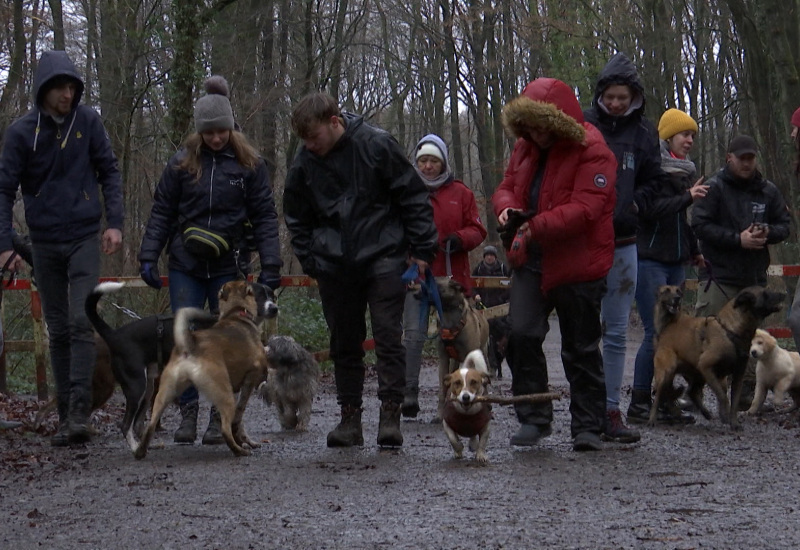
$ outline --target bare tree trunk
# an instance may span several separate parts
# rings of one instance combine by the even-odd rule
[[[11,55],[11,62],[9,68],[7,81],[0,97],[0,136],[4,135],[7,127],[15,117],[12,105],[14,94],[19,92],[20,84],[22,80],[26,46],[26,39],[24,29],[23,0],[13,0],[13,25],[14,31]]]
[[[61,0],[48,0],[53,21],[54,45],[54,50],[65,50],[65,41],[62,4]]]

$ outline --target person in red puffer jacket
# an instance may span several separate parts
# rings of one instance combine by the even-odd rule
[[[516,233],[515,245],[525,250],[513,267],[510,301],[511,333],[506,356],[513,375],[512,389],[513,395],[546,392],[548,387],[547,367],[542,345],[549,328],[548,317],[553,309],[557,311],[562,338],[562,360],[570,384],[573,448],[577,451],[598,450],[605,419],[605,383],[599,343],[601,337],[600,304],[606,288],[605,277],[611,267],[614,255],[614,232],[612,218],[615,203],[616,159],[598,130],[584,121],[583,114],[572,89],[561,81],[542,77],[527,84],[521,96],[505,105],[502,123],[517,138],[504,178],[491,199],[507,246]],[[531,446],[551,433],[552,403],[519,403],[514,406],[521,426],[510,442],[516,446]],[[520,226],[509,227],[514,219],[528,219]]]

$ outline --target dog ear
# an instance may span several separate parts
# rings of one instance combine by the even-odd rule
[[[449,388],[451,384],[452,380],[451,376],[453,375],[451,374],[449,374],[444,377],[443,382],[445,388]]]
[[[489,375],[486,373],[482,373],[482,384],[485,386],[487,386],[491,384],[491,380]]]
[[[218,293],[218,299],[227,301],[228,299],[228,286],[229,285],[225,284],[220,289]]]
[[[745,305],[749,305],[753,306],[757,303],[758,297],[748,288],[741,290],[735,297],[733,305],[735,309]]]
[[[450,278],[452,279],[449,279],[448,283],[452,288],[458,292],[464,293],[465,289],[464,288],[459,282],[454,279]]]

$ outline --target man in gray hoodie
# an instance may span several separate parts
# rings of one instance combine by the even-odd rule
[[[27,222],[33,247],[33,260],[45,318],[49,330],[51,363],[56,389],[59,419],[58,432],[50,439],[53,447],[88,441],[90,434],[88,422],[91,404],[91,382],[96,359],[93,330],[84,312],[85,299],[97,283],[100,269],[99,249],[110,255],[121,249],[123,217],[121,177],[108,135],[98,114],[88,106],[79,104],[85,85],[65,51],[47,51],[40,58],[34,81],[34,108],[7,128],[0,158],[0,266],[12,271],[23,268],[23,262],[12,249],[12,211],[17,192],[21,188]],[[106,219],[106,229],[100,234],[103,213]]]

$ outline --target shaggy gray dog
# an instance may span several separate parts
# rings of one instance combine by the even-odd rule
[[[317,390],[319,374],[319,367],[312,355],[289,336],[271,336],[267,344],[266,351],[268,362],[267,382],[260,387],[259,394],[266,402],[275,406],[282,429],[303,431],[307,429],[311,414],[312,402]]]

